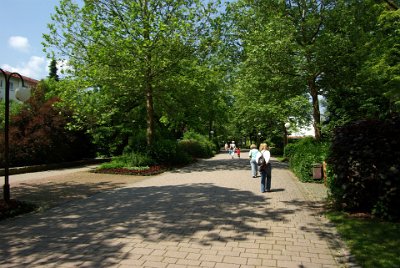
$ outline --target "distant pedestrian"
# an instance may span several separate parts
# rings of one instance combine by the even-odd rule
[[[234,158],[235,151],[236,149],[235,141],[232,141],[229,148],[229,153],[232,159]]]
[[[257,176],[257,164],[256,157],[259,151],[258,150],[256,145],[255,144],[251,144],[249,153],[249,157],[251,168],[251,173],[253,178],[256,178]]]
[[[224,148],[227,153],[229,148],[229,147],[228,143],[225,143]]]
[[[271,191],[271,170],[270,157],[270,153],[268,149],[268,145],[266,143],[262,143],[259,148],[259,151],[256,158],[258,165],[260,161],[259,161],[261,157],[263,157],[265,162],[261,165],[259,165],[259,169],[261,177],[261,191],[262,193]]]
[[[240,159],[240,149],[238,146],[236,149],[236,153],[239,159]]]

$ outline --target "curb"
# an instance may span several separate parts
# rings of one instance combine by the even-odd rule
[[[36,172],[58,169],[74,167],[91,164],[99,164],[110,161],[110,159],[108,158],[95,158],[93,159],[83,159],[78,161],[70,162],[66,162],[49,164],[35,165],[31,166],[15,167],[9,168],[9,175],[21,174],[25,173]],[[0,168],[0,176],[4,176],[4,168]]]

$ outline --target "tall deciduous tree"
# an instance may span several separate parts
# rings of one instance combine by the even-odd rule
[[[268,98],[269,103],[298,96],[308,93],[312,101],[315,136],[318,140],[321,136],[321,122],[319,98],[322,94],[327,98],[329,118],[340,123],[364,117],[382,117],[396,109],[393,104],[399,101],[399,89],[398,30],[399,32],[397,1],[355,0],[279,0],[251,1],[243,0],[231,5],[232,14],[231,18],[234,23],[239,43],[242,65],[240,65],[239,80],[244,80],[242,84],[256,88],[254,92],[248,91],[249,94],[257,94],[261,97]]]
[[[321,136],[319,97],[321,91],[318,82],[323,72],[323,62],[328,59],[321,57],[321,52],[328,49],[323,41],[326,34],[324,27],[325,21],[325,13],[329,6],[331,1],[301,1],[293,0],[287,1],[270,0],[266,1],[240,1],[231,7],[235,15],[238,36],[242,42],[244,61],[242,68],[247,69],[245,79],[253,81],[261,95],[267,96],[270,104],[272,99],[279,103],[283,103],[281,99],[288,99],[308,93],[312,101],[315,136],[318,140]]]
[[[394,10],[384,1],[369,0],[361,1],[349,1],[343,0],[337,2],[334,10],[330,11],[326,27],[332,34],[335,52],[325,68],[324,76],[320,83],[328,102],[327,115],[329,119],[329,127],[334,127],[350,121],[368,118],[386,118],[399,111],[399,106],[396,107],[396,103],[399,99],[398,82],[400,61],[396,55],[399,51],[398,47],[399,35],[398,12]]]
[[[145,102],[147,131],[147,145],[152,145],[154,141],[155,129],[155,107],[160,107],[160,113],[167,111],[168,103],[164,105],[164,101],[171,97],[172,92],[178,92],[183,88],[190,90],[190,81],[184,79],[186,75],[195,72],[197,67],[202,65],[195,53],[203,46],[205,38],[212,38],[208,29],[214,18],[211,14],[216,11],[211,3],[207,5],[201,0],[142,0],[138,1],[124,0],[86,0],[81,7],[72,0],[62,0],[52,18],[53,22],[49,25],[50,33],[45,35],[45,48],[50,52],[54,48],[60,58],[66,58],[70,67],[70,72],[74,77],[85,81],[111,97],[115,97],[115,101],[122,103],[124,99],[129,99],[134,110]],[[172,78],[177,78],[178,83],[174,85]]]

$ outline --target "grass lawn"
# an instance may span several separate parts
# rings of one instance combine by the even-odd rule
[[[359,265],[364,268],[389,268],[400,267],[400,223],[383,222],[378,220],[353,217],[343,213],[337,212],[329,212],[327,216],[332,222],[336,224],[338,230],[342,237],[346,242]]]

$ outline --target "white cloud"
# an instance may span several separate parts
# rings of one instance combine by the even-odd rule
[[[29,52],[30,46],[28,38],[20,36],[11,36],[8,41],[9,46],[17,50],[25,53]]]
[[[47,74],[46,71],[47,70],[46,61],[44,57],[32,56],[27,63],[23,63],[15,67],[5,64],[1,67],[8,71],[13,72],[17,72],[21,74],[22,75],[39,80],[45,78]]]

